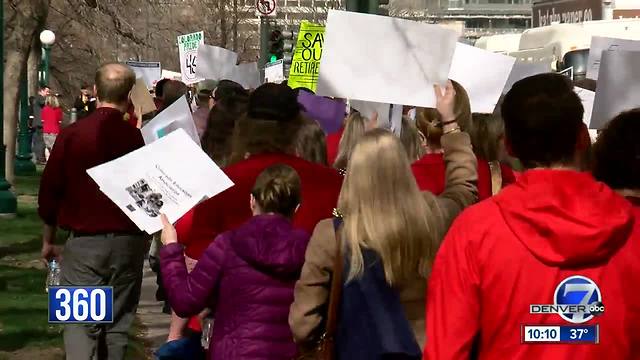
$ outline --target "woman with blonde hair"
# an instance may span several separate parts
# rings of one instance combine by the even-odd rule
[[[407,116],[403,116],[401,120],[401,127],[400,140],[406,151],[410,162],[416,161],[423,157],[427,149],[426,139],[422,133],[417,128],[413,120]]]
[[[335,161],[332,166],[337,169],[343,174],[346,170],[350,155],[359,139],[364,135],[366,131],[375,127],[374,123],[377,119],[370,120],[357,111],[353,111],[345,120],[345,127],[340,139],[338,153]]]
[[[344,223],[335,230],[331,220],[323,220],[316,226],[306,252],[305,263],[294,293],[295,299],[290,312],[289,321],[295,340],[303,347],[314,344],[324,331],[322,324],[326,322],[330,283],[333,277],[333,266],[339,248],[349,270],[344,275],[347,284],[359,278],[371,268],[362,253],[370,250],[379,258],[386,283],[398,293],[404,314],[420,347],[424,346],[426,278],[441,239],[455,216],[476,200],[476,163],[471,148],[469,136],[461,131],[454,117],[454,90],[450,81],[444,94],[436,87],[439,110],[444,120],[442,141],[447,167],[447,188],[438,198],[429,192],[421,193],[412,174],[406,152],[398,138],[387,130],[375,129],[365,134],[355,147],[351,155],[342,189],[339,197],[337,209]]]
[[[60,105],[58,97],[53,95],[51,95],[46,97],[44,109],[42,109],[43,137],[45,145],[45,153],[46,159],[48,159],[58,134],[59,134],[63,117],[63,111]]]
[[[443,119],[436,109],[428,108],[421,108],[416,111],[416,121],[418,129],[425,135],[427,143],[427,154],[412,164],[412,171],[421,190],[431,192],[437,195],[443,192],[445,188],[445,163],[443,155],[443,148],[441,142],[443,123]],[[497,175],[491,176],[492,172],[496,174],[496,170],[491,170],[491,166],[487,160],[480,157],[478,161],[478,200],[483,200],[498,192],[502,187],[512,183],[515,179],[510,168],[502,167],[501,179],[497,182]],[[451,81],[456,93],[453,109],[454,116],[462,131],[472,134],[476,133],[469,98],[465,89],[457,82]]]

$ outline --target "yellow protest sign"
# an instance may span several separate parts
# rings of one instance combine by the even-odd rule
[[[300,26],[295,51],[293,57],[288,80],[288,85],[292,88],[302,87],[307,88],[315,92],[316,89],[323,44],[325,27],[321,25],[311,23],[307,21],[303,21]]]

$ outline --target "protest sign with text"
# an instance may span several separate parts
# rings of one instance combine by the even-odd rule
[[[184,96],[182,96],[172,104],[157,115],[141,129],[141,131],[145,144],[149,144],[179,129],[183,129],[191,138],[196,144],[200,145],[200,141],[188,102]]]
[[[604,37],[599,37],[596,36],[592,37],[587,65],[587,72],[586,77],[594,80],[598,80],[598,75],[601,59],[603,52],[617,51],[621,50],[634,51],[640,51],[640,41],[634,40],[621,39]]]
[[[177,37],[178,41],[182,81],[186,84],[191,84],[196,83],[204,79],[196,76],[197,60],[197,54],[199,45],[204,43],[204,32],[202,31],[179,36]]]
[[[300,28],[290,71],[288,81],[289,86],[293,88],[303,87],[316,92],[320,62],[322,56],[325,26],[320,25],[305,21],[301,21]]]

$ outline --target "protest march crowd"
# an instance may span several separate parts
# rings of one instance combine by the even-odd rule
[[[144,115],[130,103],[137,76],[125,64],[109,63],[96,71],[94,95],[85,86],[81,100],[82,119],[59,131],[59,124],[44,127],[46,149],[50,149],[39,192],[39,213],[44,223],[42,257],[61,260],[61,284],[72,286],[103,285],[114,286],[113,324],[70,324],[63,326],[67,359],[123,359],[140,296],[143,265],[147,256],[158,273],[158,301],[165,301],[173,315],[167,343],[155,353],[160,359],[640,359],[640,293],[633,287],[640,279],[640,140],[640,104],[611,118],[593,144],[583,119],[584,108],[571,79],[557,73],[542,73],[518,80],[500,100],[494,113],[472,113],[468,91],[456,80],[433,86],[434,108],[403,106],[400,131],[392,131],[380,120],[382,114],[367,115],[345,105],[344,100],[317,96],[307,89],[269,82],[250,90],[232,80],[204,81],[192,89],[178,80],[163,80],[154,85],[156,111]],[[187,99],[201,149],[234,185],[197,204],[178,219],[169,219],[157,198],[149,214],[163,227],[151,240],[86,172],[146,146],[140,129],[175,103]],[[576,274],[596,282],[602,311],[585,323],[599,326],[598,344],[534,344],[522,342],[524,324],[561,325],[559,313],[532,313],[530,304],[552,304],[559,282]],[[57,228],[71,232],[62,250],[54,244]],[[325,100],[342,109],[331,116],[326,107],[314,107]],[[141,190],[127,190],[144,198],[146,187]],[[96,105],[89,108],[87,99],[94,96]],[[338,125],[326,132],[328,122]]]

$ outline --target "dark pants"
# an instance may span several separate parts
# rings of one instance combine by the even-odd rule
[[[43,128],[39,125],[35,130],[33,137],[32,150],[34,154],[36,161],[42,163],[46,161],[45,156],[45,145],[44,141]]]
[[[147,247],[145,236],[139,235],[122,235],[107,234],[82,237],[70,237],[65,245],[61,267],[61,285],[74,286],[113,286],[114,292],[113,314],[114,322],[110,324],[91,325],[77,324],[65,325],[64,332],[65,351],[68,360],[110,359],[124,359],[128,343],[128,333],[133,322],[140,296],[143,263]]]

